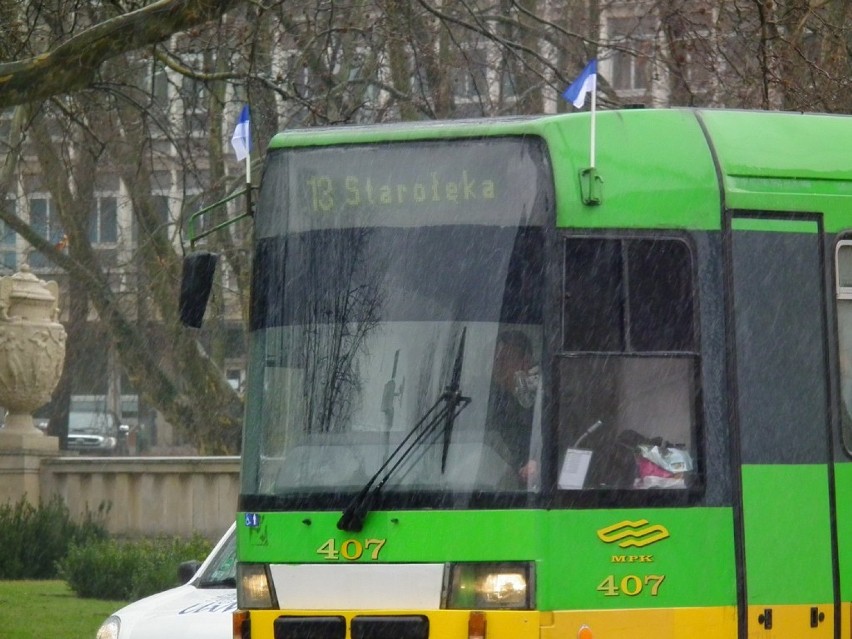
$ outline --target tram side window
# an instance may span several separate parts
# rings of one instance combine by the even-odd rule
[[[698,359],[695,326],[695,308],[692,258],[687,244],[675,239],[627,239],[567,238],[564,247],[563,346],[557,372],[559,383],[559,487],[563,489],[613,489],[688,488],[694,478],[695,470]]]
[[[841,388],[841,412],[842,438],[844,447],[848,453],[852,455],[852,240],[842,240],[836,246],[836,285],[839,345],[839,357]]]

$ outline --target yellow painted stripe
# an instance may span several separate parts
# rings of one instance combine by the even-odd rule
[[[342,616],[347,619],[347,625],[356,614],[363,614],[371,616],[390,615],[421,615],[429,617],[430,637],[437,639],[467,639],[470,610],[416,611],[371,611],[356,613],[350,611],[310,610],[288,611],[274,610],[272,611],[251,611],[250,616],[251,621],[252,639],[273,639],[273,626],[275,619],[284,614],[300,616]],[[539,639],[539,634],[541,613],[534,611],[492,611],[487,613],[487,639]]]
[[[609,639],[620,638],[641,639],[735,639],[737,635],[737,610],[735,606],[726,607],[617,610],[561,611],[552,613],[552,625],[542,627],[540,639],[560,639],[577,637],[580,629],[586,625],[592,639]]]
[[[712,608],[692,608],[592,611],[562,611],[541,613],[534,611],[487,611],[487,639],[573,639],[584,625],[591,629],[593,639],[610,639],[626,637],[633,639],[734,639],[737,635],[737,615],[735,607],[716,607]],[[426,611],[369,611],[370,615],[420,614],[429,618],[430,637],[437,639],[467,639],[469,611],[460,610]],[[282,614],[312,616],[343,616],[349,622],[356,614],[351,611],[311,610],[289,611],[251,611],[252,639],[274,639],[273,622]],[[773,639],[788,636],[772,634]],[[822,635],[813,635],[814,639],[822,639]]]
[[[737,610],[733,605],[727,607],[537,612],[533,611],[487,611],[487,639],[561,639],[577,637],[580,628],[588,627],[591,639],[613,639],[617,638],[646,639],[735,639],[737,635]],[[830,604],[814,605],[825,616],[815,629],[811,627],[811,605],[751,606],[748,611],[749,639],[830,639],[833,635],[833,609]],[[275,620],[283,614],[301,616],[343,616],[349,623],[356,614],[383,615],[423,615],[429,618],[431,637],[438,639],[467,639],[469,611],[459,610],[427,611],[371,611],[359,614],[352,611],[312,610],[286,611],[251,611],[252,639],[274,639],[273,626]],[[852,631],[852,605],[845,603],[842,607],[841,637],[848,637]],[[765,629],[759,620],[768,607],[772,610],[772,630]]]
[[[793,639],[830,639],[834,637],[834,610],[832,604],[792,605],[775,606],[753,605],[748,607],[748,634],[750,638]],[[811,608],[816,608],[818,616],[821,612],[823,616],[822,622],[818,620],[816,628],[811,626]],[[771,630],[765,628],[762,622],[766,615],[766,610],[771,610],[772,626]],[[845,637],[849,635],[840,635]]]

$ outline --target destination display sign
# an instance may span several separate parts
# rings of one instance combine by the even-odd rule
[[[277,197],[270,197],[266,183],[259,208],[272,219],[258,220],[268,235],[317,229],[388,226],[396,227],[455,224],[480,224],[497,225],[542,224],[542,198],[552,191],[549,167],[542,142],[536,138],[506,137],[495,138],[355,145],[281,150],[271,159],[263,181],[275,180]]]

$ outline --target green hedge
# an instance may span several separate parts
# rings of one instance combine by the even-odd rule
[[[212,548],[210,542],[197,535],[188,540],[178,538],[148,539],[134,541],[106,540],[71,547],[67,555],[60,563],[60,576],[65,579],[78,596],[89,598],[135,600],[178,585],[177,570],[180,563],[189,560],[203,560]]]
[[[178,585],[177,568],[181,562],[193,559],[202,561],[212,548],[210,542],[198,535],[190,539],[165,538],[124,541],[110,539],[104,523],[109,507],[102,505],[96,513],[88,513],[81,524],[72,521],[68,508],[58,496],[34,507],[25,498],[16,503],[0,505],[0,579],[7,580],[63,578],[79,596],[113,600],[134,600]]]
[[[107,509],[102,506],[98,513],[89,513],[81,524],[72,521],[67,507],[58,496],[49,501],[33,507],[24,497],[17,503],[0,505],[0,579],[8,580],[29,579],[52,579],[58,577],[57,564],[67,553],[70,547],[108,538],[103,521]]]

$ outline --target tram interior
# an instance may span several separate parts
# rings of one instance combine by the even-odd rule
[[[583,488],[687,488],[694,455],[694,407],[695,385],[692,359],[685,357],[635,357],[595,356],[563,358],[559,367],[559,425],[558,429],[559,463],[563,464],[569,450],[591,450],[591,461]],[[660,472],[647,464],[657,454],[687,460],[688,471],[681,466],[674,467],[682,472],[673,472],[663,464]],[[648,473],[661,479],[647,481]]]

